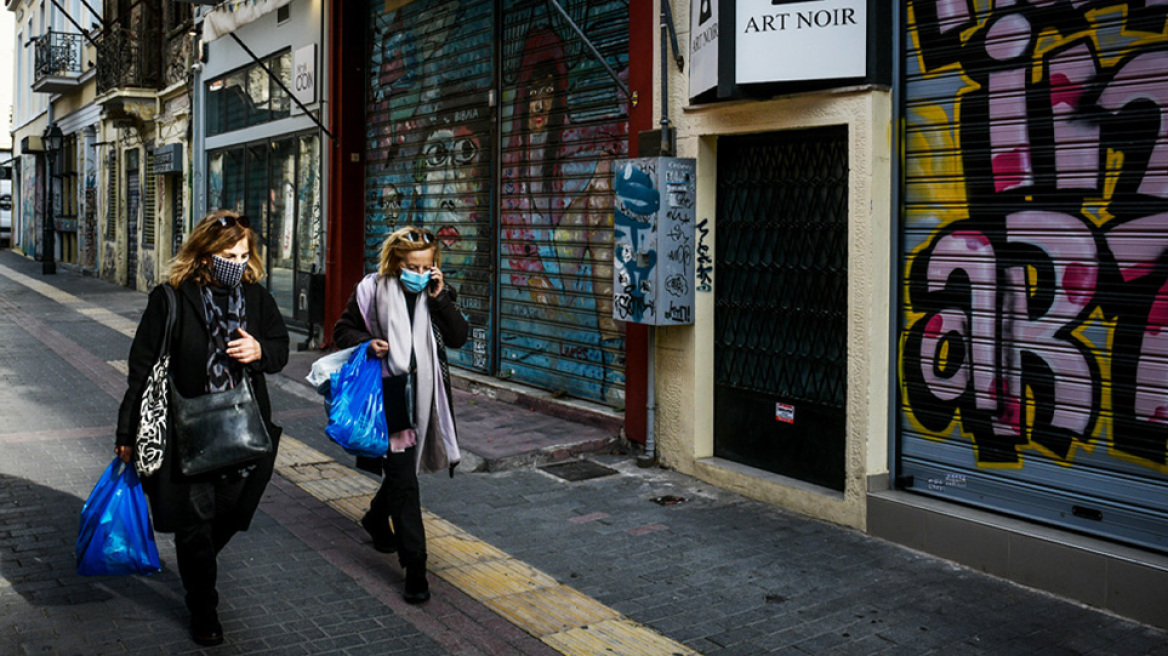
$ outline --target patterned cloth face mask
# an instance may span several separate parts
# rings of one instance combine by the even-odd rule
[[[230,288],[239,285],[247,266],[247,260],[239,262],[234,262],[216,255],[212,255],[212,274],[215,280],[221,285]]]

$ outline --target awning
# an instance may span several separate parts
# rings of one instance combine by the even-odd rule
[[[293,0],[225,0],[204,16],[202,41],[206,43],[233,32],[239,28],[283,6],[290,4]]]

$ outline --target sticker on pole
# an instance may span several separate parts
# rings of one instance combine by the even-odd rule
[[[775,419],[778,421],[793,424],[795,419],[795,406],[776,402]]]

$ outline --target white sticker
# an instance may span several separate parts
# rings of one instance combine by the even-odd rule
[[[778,421],[786,423],[794,423],[795,413],[795,406],[780,403],[776,403],[775,418]]]

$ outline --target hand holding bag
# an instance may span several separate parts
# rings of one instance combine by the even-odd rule
[[[171,334],[176,320],[176,299],[173,288],[168,284],[162,285],[167,301],[167,318],[157,360],[146,379],[140,404],[139,424],[135,440],[135,467],[139,476],[146,477],[154,474],[161,467],[166,447],[168,408],[168,389],[167,382],[169,371]]]
[[[182,474],[188,477],[196,477],[253,463],[272,453],[272,443],[253,393],[249,376],[245,373],[240,383],[230,390],[188,398],[183,396],[169,378],[170,396],[177,456]]]
[[[98,575],[151,574],[160,570],[160,560],[151,524],[147,502],[134,468],[115,457],[95,486],[81,511],[79,533],[75,549],[78,575]]]
[[[389,434],[387,430],[383,401],[381,360],[370,357],[366,341],[351,352],[349,360],[332,377],[332,395],[326,434],[349,454],[361,457],[379,458],[386,455],[389,448]]]

